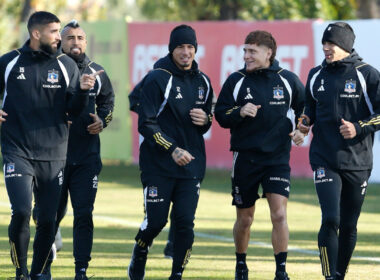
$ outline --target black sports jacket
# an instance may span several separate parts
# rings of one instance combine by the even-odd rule
[[[263,165],[282,164],[288,164],[290,155],[291,141],[289,134],[293,129],[292,121],[294,113],[296,121],[303,111],[304,107],[304,87],[297,76],[291,72],[279,67],[279,63],[275,60],[272,65],[268,68],[256,70],[252,72],[247,72],[245,68],[231,74],[225,82],[220,93],[215,109],[215,117],[219,124],[224,128],[229,128],[231,133],[230,150],[236,152],[243,152],[243,154],[248,155],[253,162]],[[258,110],[257,114],[254,118],[247,116],[244,118],[240,116],[240,110],[246,103],[251,103],[262,106]],[[290,108],[295,111],[292,115]]]
[[[1,126],[1,146],[3,154],[14,154],[28,159],[49,161],[66,159],[68,134],[67,114],[78,115],[87,103],[88,99],[87,91],[80,90],[78,68],[73,60],[59,51],[53,55],[40,51],[34,51],[29,46],[28,40],[21,49],[12,51],[0,57],[0,91],[3,101],[2,110],[8,114]]]
[[[205,171],[206,159],[203,135],[210,128],[212,121],[212,111],[213,90],[208,77],[198,70],[198,64],[194,61],[190,70],[182,71],[173,62],[170,54],[156,62],[154,67],[156,70],[151,71],[146,78],[141,92],[140,103],[137,110],[139,116],[138,129],[143,138],[140,147],[140,168],[144,174],[165,176],[179,178],[186,178],[203,179]],[[182,167],[176,164],[171,155],[177,147],[185,149],[196,158],[187,165]],[[192,108],[202,108],[210,118],[206,126],[198,126],[193,124],[189,113]]]
[[[305,113],[311,120],[313,135],[310,150],[310,162],[314,170],[320,166],[336,169],[359,170],[368,170],[372,168],[372,149],[375,131],[380,129],[380,78],[379,73],[376,69],[362,61],[355,50],[351,55],[342,60],[328,64],[324,61],[321,65],[312,69],[309,74],[306,89],[306,102]],[[342,123],[341,118],[354,124],[357,134],[353,139],[345,140],[338,130]]]
[[[114,106],[114,92],[109,78],[105,72],[104,72],[96,77],[96,82],[93,88],[89,92],[89,103],[79,116],[71,118],[72,123],[70,127],[69,139],[67,157],[67,164],[76,164],[85,163],[96,159],[100,159],[100,142],[99,135],[89,134],[87,130],[88,125],[92,124],[93,120],[88,113],[96,113],[103,122],[104,129],[109,124],[112,119],[112,114]],[[78,66],[81,74],[91,74],[104,69],[99,65],[93,62],[86,56],[81,60],[76,62]]]

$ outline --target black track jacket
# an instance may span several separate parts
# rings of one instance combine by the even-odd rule
[[[182,71],[173,62],[170,54],[156,62],[154,69],[147,76],[141,91],[140,104],[137,109],[139,117],[138,124],[138,131],[144,138],[140,146],[140,157],[139,161],[141,171],[147,175],[155,175],[178,178],[186,178],[203,179],[205,173],[206,159],[203,135],[210,128],[212,121],[212,108],[213,90],[208,77],[198,70],[198,64],[194,61],[190,70]],[[171,155],[177,146],[186,150],[196,158],[184,167],[176,164]],[[192,108],[202,108],[210,118],[206,126],[198,126],[193,124],[189,113]]]
[[[48,54],[42,51],[34,51],[29,46],[28,40],[21,49],[12,51],[0,57],[0,91],[3,101],[2,110],[8,114],[1,126],[1,146],[3,154],[14,154],[28,159],[48,161],[53,160],[66,160],[68,135],[67,114],[78,115],[87,103],[88,99],[87,91],[80,90],[79,79],[79,71],[74,61],[59,51],[55,54]]]
[[[94,87],[89,92],[89,101],[88,105],[79,116],[71,118],[72,124],[70,125],[69,138],[67,157],[67,164],[74,164],[87,163],[98,158],[100,161],[100,139],[98,134],[94,135],[88,133],[87,126],[93,123],[93,120],[88,113],[96,113],[103,122],[103,129],[109,124],[112,119],[112,114],[114,106],[114,92],[109,78],[105,72],[104,72],[97,76]],[[77,62],[81,74],[91,74],[104,69],[99,65],[93,62],[86,56],[85,56],[83,60]]]
[[[375,131],[380,129],[380,75],[376,69],[362,61],[355,50],[351,55],[342,60],[328,64],[324,61],[321,65],[312,69],[309,74],[306,89],[306,101],[305,114],[310,117],[313,128],[313,137],[310,149],[310,162],[314,170],[320,166],[334,169],[351,170],[367,170],[372,169],[372,149]],[[354,123],[357,134],[353,139],[345,140],[338,130],[342,119]]]
[[[300,116],[304,108],[304,87],[297,76],[293,73],[279,67],[279,63],[275,60],[272,65],[268,68],[256,70],[252,72],[247,72],[245,68],[231,74],[225,82],[219,95],[215,109],[215,117],[219,124],[224,128],[229,128],[231,133],[230,150],[248,155],[253,162],[263,165],[284,164],[289,164],[291,144],[291,139],[289,134],[293,129],[292,121],[288,115],[290,109],[293,109],[295,114],[295,121]],[[246,103],[252,103],[256,105],[261,105],[255,118],[247,117],[244,118],[240,116],[240,110]]]

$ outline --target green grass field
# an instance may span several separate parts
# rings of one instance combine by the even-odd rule
[[[91,279],[127,279],[126,269],[129,262],[135,235],[143,217],[142,194],[137,167],[124,165],[105,165],[101,175],[94,215],[95,231],[93,252],[88,275],[96,275]],[[236,211],[231,205],[229,171],[208,170],[202,189],[195,224],[196,236],[192,256],[184,274],[184,279],[234,279],[235,253],[232,238],[232,228]],[[292,280],[300,279],[305,280],[322,279],[316,242],[320,221],[320,210],[312,181],[308,179],[293,179],[288,211],[288,220],[290,231],[290,248],[287,269]],[[369,188],[358,227],[358,241],[354,257],[349,268],[348,280],[380,279],[380,186],[371,184]],[[255,218],[247,260],[250,271],[250,279],[273,279],[275,267],[271,245],[271,224],[266,200],[261,199],[257,204]],[[6,279],[15,274],[9,255],[7,229],[10,218],[9,202],[3,182],[1,177],[0,194],[0,279]],[[53,279],[74,279],[74,267],[72,253],[72,210],[62,223],[62,231],[64,246],[52,268]],[[162,252],[167,238],[167,228],[155,241],[149,255],[146,274],[146,279],[167,279],[170,273],[171,261],[164,258]],[[28,260],[31,260],[31,249]]]

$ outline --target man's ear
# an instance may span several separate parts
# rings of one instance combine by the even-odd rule
[[[31,33],[31,37],[32,35],[33,39],[38,40],[40,39],[41,35],[40,31],[37,29],[33,29]]]
[[[272,57],[273,52],[274,51],[270,48],[268,48],[267,57],[268,60],[270,60],[271,55]]]

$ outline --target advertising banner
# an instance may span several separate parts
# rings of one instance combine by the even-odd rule
[[[291,70],[299,76],[305,84],[308,72],[314,65],[314,47],[311,21],[295,22],[286,21],[268,22],[196,22],[188,23],[197,31],[198,51],[196,55],[196,60],[199,64],[200,69],[210,77],[214,91],[218,95],[223,83],[230,74],[244,66],[243,55],[243,46],[246,35],[250,32],[256,30],[266,30],[272,33],[276,40],[278,48],[276,57],[279,61],[281,67]],[[148,71],[152,69],[154,62],[168,53],[168,43],[171,30],[179,23],[129,23],[128,27],[129,41],[129,59],[130,79],[132,87],[138,83]],[[232,167],[232,155],[229,149],[229,141],[230,135],[228,130],[221,128],[215,120],[210,130],[206,135],[207,167]],[[303,147],[293,147],[291,158],[292,174],[298,176],[311,176],[311,170],[308,163],[308,140]],[[136,115],[132,113],[134,119],[133,124],[133,160],[138,161],[138,136],[136,124]]]

